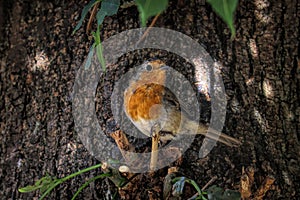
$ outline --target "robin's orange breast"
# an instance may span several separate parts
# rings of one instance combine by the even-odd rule
[[[146,84],[139,87],[132,93],[127,102],[128,102],[126,110],[128,114],[133,121],[137,121],[140,119],[150,120],[154,120],[160,117],[164,90],[164,86],[158,84],[152,83],[148,83],[150,84]]]

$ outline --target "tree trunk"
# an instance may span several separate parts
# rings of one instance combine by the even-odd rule
[[[219,144],[206,158],[197,160],[194,155],[198,150],[187,150],[180,168],[184,175],[194,180],[202,186],[215,175],[219,176],[215,184],[230,189],[236,189],[242,172],[242,167],[254,166],[255,170],[255,181],[253,192],[257,189],[265,177],[272,176],[276,179],[274,186],[267,193],[265,199],[299,199],[300,149],[299,143],[300,131],[300,96],[298,90],[300,86],[300,47],[299,43],[300,33],[300,2],[290,0],[270,1],[266,0],[240,1],[235,14],[236,37],[230,41],[230,31],[208,4],[201,0],[192,0],[182,4],[172,1],[166,11],[160,15],[155,26],[168,28],[184,33],[203,45],[208,53],[222,66],[222,74],[228,102],[225,126],[226,133],[241,140],[242,146],[235,150]],[[91,44],[90,37],[85,34],[86,19],[83,26],[76,34],[71,35],[86,1],[8,1],[0,0],[0,39],[1,43],[0,116],[0,195],[1,199],[31,199],[39,197],[39,192],[21,193],[17,189],[33,183],[47,173],[59,178],[95,164],[99,162],[87,151],[75,132],[72,111],[72,90],[76,73],[87,55]],[[105,105],[98,107],[100,124],[105,124],[107,134],[111,131],[111,115],[109,98],[112,92],[115,76],[119,78],[134,62],[131,56],[123,56],[117,68],[109,69],[105,78],[107,84],[102,85],[108,92],[98,96]],[[104,40],[122,31],[140,27],[138,13],[136,7],[120,8],[117,15],[106,18],[100,35]],[[136,184],[135,191],[120,193],[124,199],[143,198],[162,199],[162,180],[154,181],[146,175]],[[98,169],[79,176],[61,185],[51,193],[49,199],[69,199],[86,180],[102,172]],[[98,180],[82,191],[78,199],[106,199],[118,190],[109,180]],[[192,80],[192,73],[179,66],[181,72]],[[178,61],[166,60],[169,65]]]

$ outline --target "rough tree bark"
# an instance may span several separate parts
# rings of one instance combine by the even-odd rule
[[[299,199],[300,149],[299,143],[300,131],[300,96],[298,90],[300,86],[300,47],[299,43],[300,33],[300,2],[291,0],[270,1],[266,0],[240,1],[236,13],[235,22],[237,34],[234,40],[230,41],[230,34],[224,23],[218,18],[209,5],[200,0],[192,0],[183,5],[171,1],[168,9],[159,18],[155,26],[170,28],[186,34],[204,45],[206,49],[223,67],[222,72],[228,103],[225,130],[242,141],[243,145],[237,149],[230,149],[218,145],[206,159],[191,161],[181,166],[185,175],[196,180],[201,185],[215,175],[219,177],[216,184],[232,189],[238,184],[242,167],[252,166],[256,169],[255,184],[259,185],[263,176],[271,175],[275,177],[275,185],[267,194],[266,199]],[[0,0],[0,56],[1,60],[0,99],[0,199],[33,199],[39,197],[38,193],[21,194],[16,189],[30,184],[47,173],[57,177],[61,177],[89,166],[98,163],[85,149],[78,138],[74,128],[72,113],[72,89],[76,73],[86,56],[91,43],[83,27],[75,35],[71,35],[86,1],[8,1]],[[118,14],[105,20],[102,33],[103,40],[123,30],[139,27],[137,10],[133,7],[121,9]],[[100,169],[78,177],[58,187],[51,195],[50,199],[69,199],[83,181],[100,173]],[[103,199],[116,189],[110,181],[96,181],[81,193],[80,199]],[[140,197],[149,198],[149,191],[160,191],[153,185],[148,185],[150,189],[146,191],[138,187],[128,198]],[[191,160],[197,151],[192,149],[185,154],[184,162]],[[114,74],[120,75],[123,69],[116,72],[110,72],[105,79],[114,82]],[[150,184],[146,176],[140,184]],[[110,118],[104,114],[104,123]],[[157,194],[157,199],[161,199],[161,194]],[[180,70],[185,73],[184,68]]]

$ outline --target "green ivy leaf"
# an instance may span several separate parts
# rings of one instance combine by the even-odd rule
[[[147,19],[152,16],[154,16],[160,13],[165,10],[168,4],[168,0],[135,0],[136,3],[140,14],[140,17],[142,25],[144,28],[146,25]]]
[[[81,15],[81,17],[79,21],[72,34],[73,34],[81,27],[86,15],[87,15],[88,11],[93,7],[95,3],[97,3],[98,0],[91,0],[83,9]]]
[[[103,0],[101,4],[101,8],[100,9],[97,13],[96,17],[98,26],[100,26],[103,22],[105,16],[111,16],[117,13],[118,9],[120,5],[120,0]]]
[[[231,37],[232,39],[235,35],[235,28],[233,23],[234,13],[238,3],[238,0],[207,0],[207,2],[211,5],[213,9],[223,20],[226,23],[230,29],[232,35]]]

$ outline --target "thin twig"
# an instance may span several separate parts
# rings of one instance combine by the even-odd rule
[[[217,179],[217,176],[215,176],[211,178],[210,181],[208,181],[204,187],[203,186],[201,190],[203,191],[211,184]]]
[[[204,187],[202,187],[201,191],[203,191],[211,184],[217,179],[217,176],[215,176],[211,178],[210,181],[208,181]],[[190,198],[187,200],[191,200],[194,199],[199,195],[198,192],[196,193]]]
[[[148,27],[140,39],[138,40],[137,44],[138,44],[143,41],[148,34],[150,30],[155,24],[160,14],[159,12],[154,18],[151,23],[149,27]]]
[[[90,30],[92,25],[91,25],[94,18],[96,14],[97,9],[100,3],[101,2],[97,2],[94,6],[91,13],[87,26],[86,30],[86,34],[88,34]]]
[[[134,152],[135,148],[129,142],[126,136],[123,131],[119,130],[110,134],[110,135],[115,141],[120,150],[123,157],[126,161],[127,162],[132,163],[136,161],[138,159],[133,157],[132,156],[131,152]]]

